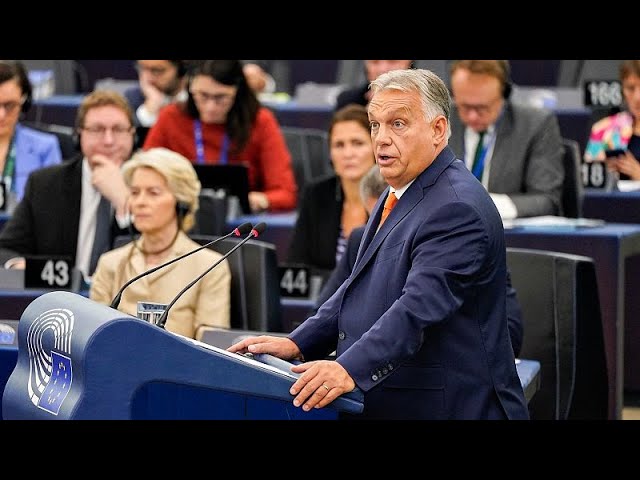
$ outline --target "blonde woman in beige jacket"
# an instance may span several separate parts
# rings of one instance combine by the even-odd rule
[[[177,257],[200,246],[185,234],[193,227],[201,185],[191,163],[184,156],[164,148],[154,148],[146,151],[139,151],[123,165],[122,174],[130,191],[129,206],[133,219],[133,224],[140,233],[140,237],[101,256],[91,283],[90,298],[100,303],[109,304],[125,282],[148,269]],[[193,338],[201,325],[230,328],[230,286],[231,274],[228,264],[225,260],[185,292],[171,308],[165,328],[169,331]],[[182,288],[221,258],[220,254],[210,249],[203,250],[138,280],[125,289],[118,309],[135,317],[138,301],[169,303]]]

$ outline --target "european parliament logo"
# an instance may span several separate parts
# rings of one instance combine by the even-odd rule
[[[31,325],[27,334],[27,345],[29,357],[29,369],[28,392],[29,397],[35,406],[51,413],[57,415],[70,390],[72,382],[72,365],[70,356],[71,340],[74,324],[74,314],[69,309],[57,308],[42,313]]]

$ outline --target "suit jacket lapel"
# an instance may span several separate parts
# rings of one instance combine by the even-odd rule
[[[365,239],[360,249],[354,268],[353,276],[355,277],[360,274],[364,267],[373,257],[380,246],[388,235],[398,224],[424,197],[424,190],[434,184],[440,175],[456,158],[451,149],[446,147],[428,168],[420,174],[400,199],[387,218],[380,230],[375,233],[381,217],[385,199],[388,194],[389,189],[385,190],[385,194],[378,200],[364,234]]]

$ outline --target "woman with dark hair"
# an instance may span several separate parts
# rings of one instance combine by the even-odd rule
[[[275,115],[268,109],[262,106],[245,78],[240,60],[201,60],[192,62],[188,76],[188,98],[186,102],[171,104],[161,110],[157,121],[147,135],[143,148],[164,147],[184,155],[194,163],[205,164],[246,164],[249,168],[249,181],[250,185],[249,202],[253,212],[291,210],[296,207],[297,188],[291,164],[291,157]]]
[[[592,126],[588,142],[585,150],[584,159],[587,162],[606,160],[608,169],[619,173],[621,179],[640,180],[640,60],[626,60],[621,63],[619,72],[625,108],[620,112],[612,114],[598,121]],[[607,156],[607,150],[618,150],[615,156]]]
[[[5,200],[10,198],[16,201],[21,200],[27,178],[33,170],[46,166],[61,163],[62,156],[58,139],[55,135],[24,126],[19,123],[20,116],[28,111],[31,105],[32,97],[32,87],[28,78],[26,70],[20,62],[8,60],[0,60],[0,162],[1,182],[3,186],[0,206],[5,210],[11,207]]]
[[[305,186],[297,220],[288,252],[288,262],[301,263],[329,272],[334,268],[345,250],[349,236],[352,230],[366,223],[368,219],[368,213],[359,191],[361,180],[376,163],[369,128],[369,120],[366,107],[354,103],[335,112],[330,123],[328,134],[331,160],[335,173],[317,179]]]

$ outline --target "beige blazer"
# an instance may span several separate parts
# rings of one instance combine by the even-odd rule
[[[184,293],[170,310],[165,328],[169,331],[193,338],[197,328],[201,325],[230,328],[230,285],[231,275],[228,263],[226,259]],[[207,248],[138,280],[125,289],[118,310],[136,317],[138,301],[169,303],[189,283],[220,259],[222,255]],[[90,298],[97,302],[109,305],[123,284],[130,279],[147,270],[143,255],[131,242],[121,247],[105,253],[100,258],[91,282]],[[200,246],[181,231],[178,236],[166,261],[179,256]]]

